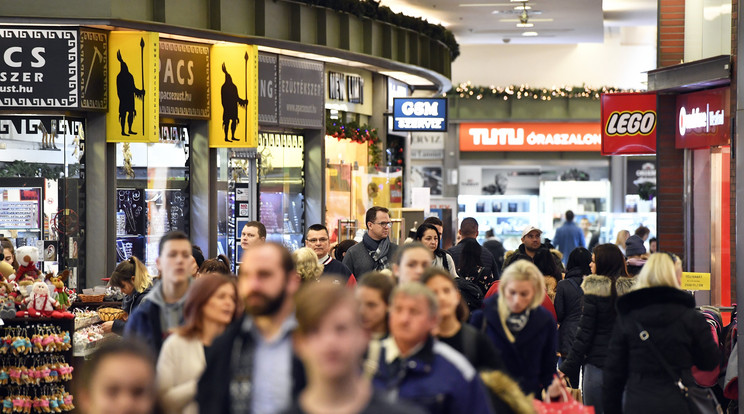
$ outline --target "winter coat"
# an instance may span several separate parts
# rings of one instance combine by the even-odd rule
[[[521,244],[516,250],[512,251],[508,251],[505,253],[503,266],[502,271],[516,260],[516,253],[527,255],[526,249],[524,245],[525,244]],[[564,255],[559,251],[543,244],[540,248],[545,248],[549,250],[553,254],[553,258],[557,268],[562,272],[566,271],[562,261]]]
[[[347,251],[342,262],[351,272],[357,280],[361,280],[365,274],[376,270],[376,264],[363,242],[359,242],[347,250]],[[388,266],[392,266],[393,261],[398,247],[396,244],[391,241],[387,257],[388,259]]]
[[[150,291],[152,287],[149,287],[140,293],[135,290],[131,295],[126,295],[122,303],[121,309],[131,316],[134,311],[141,303],[144,298]],[[122,320],[114,320],[112,328],[112,332],[117,333],[115,334],[123,335],[126,321]]]
[[[126,337],[135,337],[151,347],[155,355],[159,355],[163,342],[170,333],[167,326],[163,327],[163,312],[172,312],[178,315],[180,320],[177,326],[183,323],[183,307],[186,298],[186,294],[177,302],[173,304],[166,304],[162,291],[161,285],[157,283],[141,301],[140,305],[130,315],[124,329],[124,333]]]
[[[215,413],[230,414],[231,410],[230,391],[232,368],[236,362],[232,360],[235,343],[239,336],[248,343],[255,344],[252,335],[241,330],[245,318],[241,318],[229,325],[223,334],[216,338],[206,353],[206,367],[197,385],[196,399],[200,412],[208,414]],[[301,362],[296,356],[292,354],[292,395],[295,399],[306,385],[305,372]],[[249,358],[253,358],[255,346],[249,348]],[[243,373],[243,377],[250,377],[253,373]]]
[[[499,295],[495,295],[484,302],[484,309],[474,312],[470,323],[478,329],[483,330],[501,353],[507,372],[519,383],[522,390],[526,393],[533,393],[537,395],[552,382],[557,360],[557,329],[555,320],[549,312],[540,306],[531,310],[528,322],[520,333],[511,341],[505,327],[499,307]]]
[[[177,333],[170,336],[165,340],[157,361],[157,385],[158,395],[165,412],[169,414],[197,414],[199,410],[195,400],[198,381],[202,374],[206,365],[204,345],[199,337],[187,338]]]
[[[481,263],[485,270],[481,273],[486,275],[485,280],[481,280],[475,281],[486,290],[490,287],[492,283],[500,278],[500,272],[497,266],[494,258],[487,248],[481,248]],[[456,245],[447,250],[447,251],[452,257],[457,268],[461,268],[460,259],[462,254],[463,246],[462,241]],[[462,274],[460,277],[464,277]]]
[[[713,340],[709,326],[702,315],[695,310],[695,298],[689,294],[673,287],[651,287],[631,292],[617,300],[618,319],[611,340],[603,372],[603,406],[606,414],[627,413],[662,413],[685,414],[689,412],[686,401],[678,387],[646,343],[639,338],[638,322],[649,334],[649,339],[675,371],[680,373],[684,383],[689,386],[694,383],[691,372],[692,365],[704,370],[713,369],[719,363],[720,353],[717,345]]]
[[[578,328],[582,310],[582,302],[584,293],[581,287],[584,275],[582,275],[580,269],[575,268],[567,273],[564,280],[558,282],[554,304],[558,323],[559,341],[559,351],[563,359],[567,357],[571,349]]]
[[[614,307],[616,301],[612,297],[612,281],[608,276],[590,275],[584,278],[582,285],[584,303],[578,329],[572,347],[569,351],[567,359],[560,367],[561,372],[570,377],[576,377],[581,367],[586,364],[590,364],[602,368],[607,355],[609,342],[611,337],[616,318],[616,313]],[[629,292],[634,283],[634,279],[623,277],[619,277],[616,282],[616,289],[618,298]]]
[[[418,352],[407,358],[394,357],[390,352],[398,353],[393,337],[383,340],[383,346],[380,355],[380,365],[373,381],[375,389],[388,395],[394,395],[401,400],[416,404],[431,414],[488,414],[493,412],[488,394],[475,369],[464,356],[449,346],[430,337]]]
[[[583,232],[573,221],[566,221],[562,226],[557,229],[554,238],[553,243],[563,255],[567,259],[571,252],[577,247],[586,247]]]

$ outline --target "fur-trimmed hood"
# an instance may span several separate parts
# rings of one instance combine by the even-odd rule
[[[608,276],[594,275],[589,275],[585,277],[581,286],[585,295],[593,295],[603,297],[610,297],[612,293],[612,281]],[[635,283],[635,279],[626,277],[619,277],[616,281],[616,289],[618,297],[630,292]]]
[[[518,253],[527,254],[526,249],[523,243],[515,250],[506,251],[504,255],[504,263],[508,263],[512,256]],[[555,257],[562,261],[563,255],[559,250],[555,249],[548,249],[553,255]],[[540,248],[545,248],[545,244],[541,244]]]

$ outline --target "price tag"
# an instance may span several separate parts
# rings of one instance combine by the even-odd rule
[[[683,272],[681,279],[681,288],[684,290],[689,290],[696,291],[700,290],[707,291],[711,290],[711,273]]]

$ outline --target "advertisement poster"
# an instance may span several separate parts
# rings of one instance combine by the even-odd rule
[[[279,56],[279,115],[281,124],[287,126],[295,126],[305,128],[321,128],[325,119],[324,108],[324,99],[325,95],[324,82],[324,67],[322,62]]]
[[[443,191],[443,187],[442,166],[412,166],[410,180],[411,187],[426,187],[430,189],[430,195],[442,195]]]
[[[107,142],[159,142],[159,73],[158,69],[159,57],[159,34],[150,32],[111,32],[109,38],[108,69],[108,82],[111,87],[106,121],[107,129]]]
[[[4,26],[0,32],[0,47],[3,52],[3,57],[0,61],[0,107],[67,108],[77,108],[79,103],[78,29],[74,28],[55,27],[51,28],[36,27]]]
[[[253,148],[257,147],[258,124],[258,54],[256,46],[246,45],[230,45],[220,44],[212,46],[211,53],[211,112],[209,142],[210,147],[249,147]]]
[[[80,58],[80,106],[82,109],[101,110],[106,110],[108,105],[108,84],[107,80],[108,72],[108,32],[84,28],[80,28]]]
[[[160,77],[159,90],[160,114],[186,118],[209,119],[210,115],[209,61],[210,57],[208,45],[176,41],[164,40],[159,42]]]

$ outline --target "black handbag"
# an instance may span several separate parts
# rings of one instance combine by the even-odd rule
[[[696,414],[723,414],[723,411],[713,392],[709,389],[700,387],[696,385],[686,386],[679,375],[675,373],[673,369],[659,351],[650,339],[650,335],[643,327],[640,323],[636,321],[640,339],[644,342],[648,344],[654,355],[664,368],[668,372],[686,400],[691,413]]]

